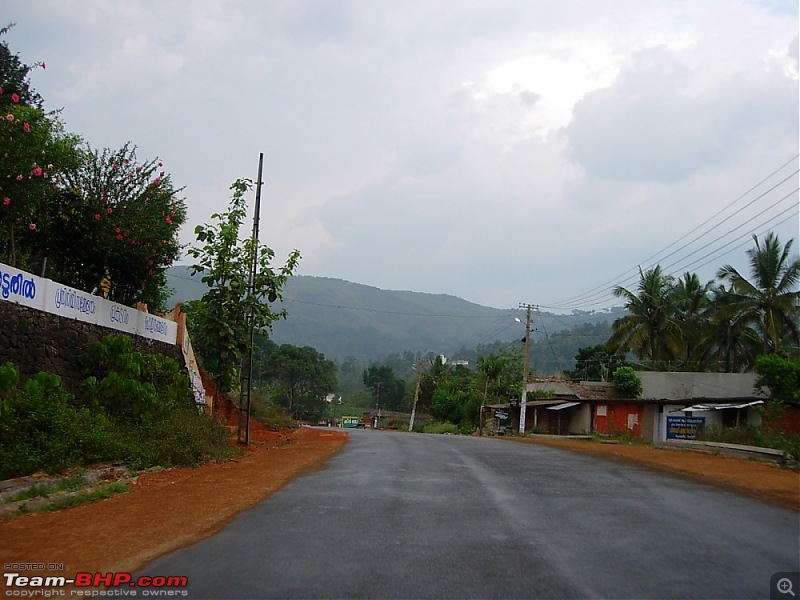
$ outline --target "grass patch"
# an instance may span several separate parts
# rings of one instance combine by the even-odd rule
[[[114,495],[127,492],[129,488],[126,484],[115,482],[102,487],[96,490],[83,492],[57,500],[41,508],[38,512],[50,512],[76,506],[88,502],[92,502],[113,497]]]
[[[424,424],[422,428],[422,433],[435,434],[458,434],[460,433],[458,425],[452,423],[446,422],[431,421]]]
[[[36,484],[16,494],[5,501],[6,504],[16,502],[38,498],[47,497],[54,494],[65,491],[73,491],[78,489],[84,485],[83,473],[76,473],[57,483],[49,485],[43,484]]]

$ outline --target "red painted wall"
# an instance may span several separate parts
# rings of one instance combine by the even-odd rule
[[[612,434],[616,433],[627,434],[636,437],[641,437],[642,433],[643,412],[644,414],[643,406],[638,403],[609,403],[595,405],[594,416],[594,425],[597,432],[603,434]],[[602,412],[602,407],[606,408],[606,415],[598,414]]]

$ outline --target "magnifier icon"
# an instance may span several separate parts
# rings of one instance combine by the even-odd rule
[[[791,580],[787,578],[781,578],[776,582],[776,587],[779,593],[784,594],[789,594],[793,597],[796,597],[796,595],[793,591],[793,585]]]

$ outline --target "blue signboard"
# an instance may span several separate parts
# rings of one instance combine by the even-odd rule
[[[685,440],[695,440],[697,436],[697,432],[702,430],[705,425],[705,417],[669,416],[667,416],[667,424],[666,439]]]

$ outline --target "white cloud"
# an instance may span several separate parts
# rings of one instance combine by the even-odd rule
[[[163,1],[31,0],[5,6],[9,19],[19,23],[6,40],[26,61],[47,60],[48,70],[31,75],[48,107],[63,107],[67,126],[98,147],[137,143],[142,157],[161,156],[177,185],[185,185],[190,218],[182,239],[191,242],[193,227],[227,205],[229,184],[238,177],[255,177],[258,153],[266,153],[262,236],[281,256],[298,247],[304,255],[300,271],[385,287],[449,293],[496,306],[547,302],[579,294],[638,264],[738,196],[798,150],[797,7],[732,0],[688,2],[642,0],[535,2],[468,0],[459,3],[347,1]],[[781,237],[797,236],[797,222],[782,224]]]

